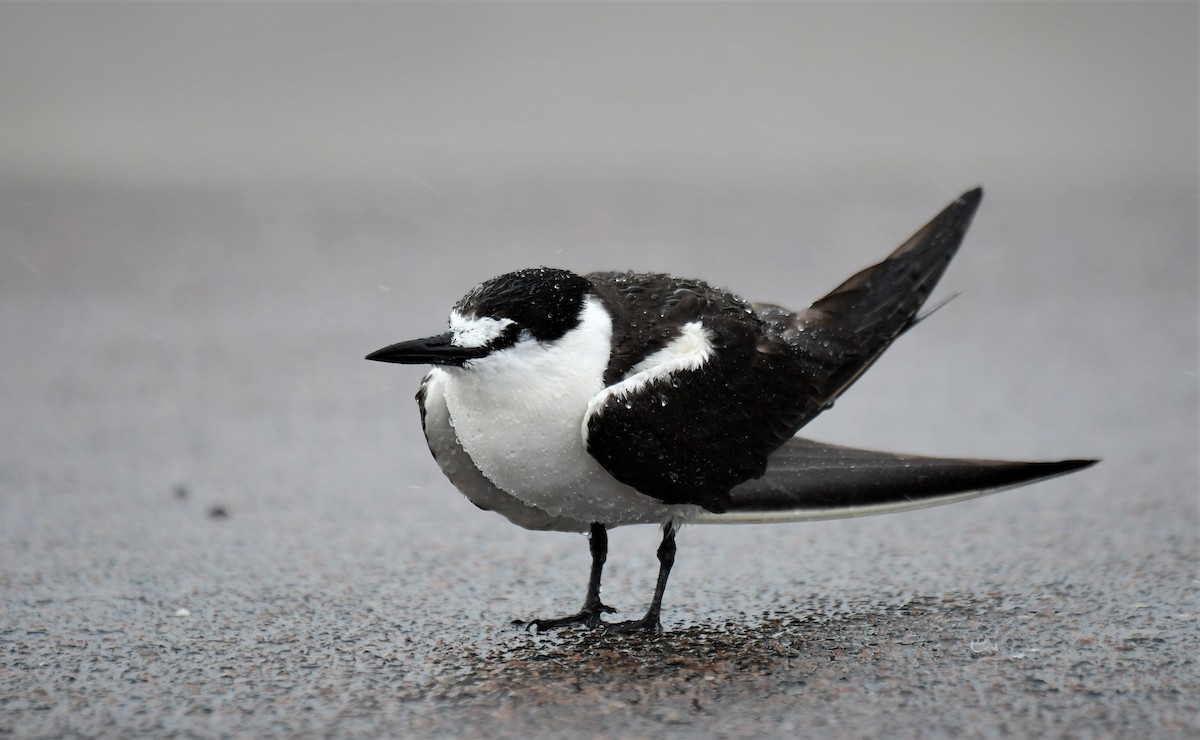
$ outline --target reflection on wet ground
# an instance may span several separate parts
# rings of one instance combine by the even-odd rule
[[[661,724],[701,730],[716,721],[725,733],[781,730],[874,732],[870,718],[881,704],[929,714],[924,727],[942,733],[964,732],[982,722],[994,722],[996,712],[1011,712],[1014,722],[1039,718],[1061,727],[1098,727],[1114,718],[1096,709],[1127,689],[1130,666],[1153,667],[1148,675],[1169,675],[1189,665],[1185,646],[1195,643],[1191,621],[1178,621],[1170,633],[1144,626],[1164,621],[1139,609],[1115,609],[1113,630],[1099,635],[1080,628],[1079,615],[1062,611],[1063,593],[1023,605],[1001,594],[961,594],[941,596],[907,596],[845,604],[829,611],[806,607],[749,620],[701,621],[658,635],[617,635],[579,629],[550,636],[514,635],[502,649],[467,654],[458,674],[441,678],[423,697],[450,710],[456,726],[485,730],[492,721],[538,733],[552,733],[568,724],[613,734],[649,733]],[[1186,726],[1187,714],[1176,691],[1151,678],[1139,688],[1160,708],[1154,718],[1128,712],[1121,722],[1152,721],[1166,730]],[[423,717],[429,729],[447,728],[436,714]]]

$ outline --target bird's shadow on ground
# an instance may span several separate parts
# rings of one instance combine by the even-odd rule
[[[797,604],[757,617],[669,626],[664,633],[615,634],[593,629],[570,629],[547,634],[526,633],[514,626],[512,639],[489,652],[472,657],[470,670],[453,685],[453,694],[522,695],[533,701],[547,685],[574,691],[639,684],[688,683],[734,680],[749,681],[787,675],[799,680],[828,673],[831,662],[838,662],[848,669],[894,661],[897,654],[914,654],[964,662],[1001,652],[1011,640],[1007,634],[1018,608],[1000,593],[878,598],[819,610],[811,604]]]

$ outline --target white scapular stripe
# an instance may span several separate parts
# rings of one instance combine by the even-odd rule
[[[583,434],[586,442],[589,421],[594,414],[598,413],[610,399],[627,397],[656,381],[665,380],[677,372],[697,370],[705,364],[713,353],[711,334],[698,320],[684,325],[679,334],[664,347],[640,361],[623,380],[608,387],[591,399],[584,419]]]

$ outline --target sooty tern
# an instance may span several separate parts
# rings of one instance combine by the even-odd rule
[[[576,615],[528,622],[540,631],[575,624],[621,631],[660,630],[660,603],[676,551],[675,534],[681,523],[817,520],[898,511],[959,501],[1082,468],[1095,461],[1024,462],[920,457],[834,446],[792,436],[844,392],[900,334],[919,321],[918,312],[955,254],[983,195],[977,188],[960,197],[880,263],[859,272],[809,308],[796,312],[774,305],[751,302],[702,282],[660,274],[601,272],[582,275],[551,268],[526,269],[496,277],[475,287],[452,308],[447,333],[389,346],[367,356],[370,361],[433,365],[417,395],[426,441],[443,472],[470,501],[527,529],[588,532],[592,564],[584,606]],[[661,523],[660,569],[652,601],[643,619],[605,624],[600,615],[614,610],[600,601],[601,572],[606,558],[608,527]]]

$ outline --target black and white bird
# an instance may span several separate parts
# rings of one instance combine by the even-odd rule
[[[805,521],[892,512],[959,501],[1082,468],[1095,461],[1023,462],[934,458],[846,448],[795,437],[797,431],[835,401],[897,337],[921,319],[917,314],[957,250],[983,195],[977,188],[960,197],[880,263],[863,270],[806,309],[794,312],[775,305],[751,302],[702,282],[661,274],[601,272],[584,275],[543,267],[508,273],[477,285],[452,308],[446,333],[388,346],[367,356],[370,361],[435,365],[422,381],[417,397],[427,444],[445,475],[471,502],[528,529],[589,533],[592,563],[585,601],[578,614],[527,623],[542,630],[576,624],[622,631],[660,630],[660,605],[676,551],[675,532],[684,523]],[[660,571],[650,607],[641,620],[603,623],[600,584],[609,528],[635,524],[661,524]]]

